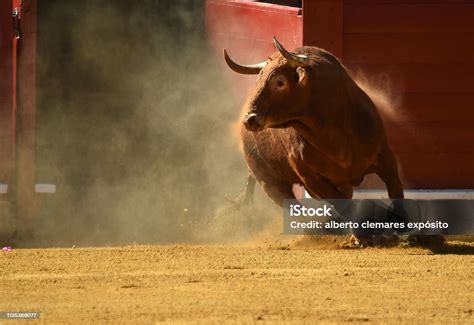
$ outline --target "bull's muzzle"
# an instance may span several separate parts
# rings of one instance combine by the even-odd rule
[[[243,119],[243,123],[247,130],[250,131],[259,131],[263,129],[264,127],[264,122],[263,118],[255,113],[248,113],[244,115]]]

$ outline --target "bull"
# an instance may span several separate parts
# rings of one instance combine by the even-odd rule
[[[224,48],[224,57],[228,66],[237,73],[258,75],[256,85],[246,105],[241,126],[241,134],[244,155],[249,169],[249,176],[244,199],[245,203],[251,200],[256,182],[260,184],[267,195],[276,203],[281,206],[284,199],[294,199],[293,184],[301,184],[311,196],[324,199],[353,198],[353,186],[358,186],[367,174],[376,173],[385,184],[390,198],[401,200],[404,196],[403,187],[399,177],[396,159],[388,143],[385,128],[378,110],[369,96],[357,85],[341,62],[330,52],[316,47],[304,46],[292,52],[287,51],[275,37],[274,43],[278,51],[263,62],[251,65],[239,64],[232,60]]]

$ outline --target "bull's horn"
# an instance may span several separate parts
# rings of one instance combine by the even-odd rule
[[[238,73],[245,74],[259,74],[262,68],[266,67],[266,63],[265,61],[257,64],[249,65],[241,65],[235,62],[231,59],[227,53],[226,49],[224,49],[224,57],[227,64],[232,70]]]
[[[278,50],[291,66],[296,67],[304,67],[309,65],[309,61],[310,61],[308,56],[300,54],[296,54],[288,52],[280,43],[276,38],[275,36],[273,39],[274,43]]]

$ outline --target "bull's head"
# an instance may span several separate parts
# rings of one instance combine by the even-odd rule
[[[301,54],[289,53],[274,37],[274,43],[279,52],[272,56],[266,61],[258,64],[250,65],[242,65],[235,62],[229,57],[226,50],[224,48],[224,56],[227,63],[230,68],[235,71],[242,74],[258,74],[257,83],[256,87],[248,103],[248,108],[243,118],[243,122],[247,130],[254,131],[259,131],[265,128],[276,128],[287,127],[294,121],[295,117],[300,116],[304,108],[308,93],[307,85],[310,67],[310,59],[307,55]]]

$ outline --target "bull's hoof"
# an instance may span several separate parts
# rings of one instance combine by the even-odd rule
[[[346,249],[360,249],[368,247],[373,245],[372,238],[369,238],[369,236],[359,237],[352,235],[351,236],[348,241],[344,241],[341,245],[341,248]]]
[[[377,247],[391,247],[396,246],[399,244],[400,240],[399,236],[393,235],[375,235],[377,236],[373,236],[373,245]]]
[[[403,241],[404,245],[408,246],[433,247],[443,246],[445,242],[445,238],[443,236],[439,235],[410,235],[404,238],[403,237]]]
[[[398,236],[390,235],[374,235],[358,236],[352,235],[348,242],[343,242],[341,246],[342,248],[351,249],[370,247],[391,247],[396,246],[399,242]]]

